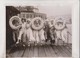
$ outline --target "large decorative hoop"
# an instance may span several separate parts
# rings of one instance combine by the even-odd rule
[[[56,18],[55,19],[54,25],[57,30],[61,30],[65,28],[65,23],[66,25],[64,18],[60,17]]]
[[[18,17],[18,16],[14,16],[10,18],[9,23],[10,27],[13,29],[18,29],[22,26],[20,26],[21,22],[21,18]]]
[[[41,30],[39,29],[43,28],[44,24],[43,19],[39,18],[41,17],[37,17],[33,19],[32,20],[32,28],[35,30]]]

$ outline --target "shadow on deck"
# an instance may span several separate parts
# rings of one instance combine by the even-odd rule
[[[21,49],[20,50],[20,46],[19,48],[14,48],[13,51],[9,52],[11,53],[6,53],[7,57],[6,55],[7,58],[16,57],[71,57],[72,55],[72,46],[73,45],[69,44],[65,46],[63,45],[54,46],[56,45],[50,45],[36,46],[32,46]],[[8,49],[7,51],[9,51]]]

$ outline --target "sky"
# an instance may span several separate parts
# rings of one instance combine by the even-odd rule
[[[35,1],[29,2],[29,1],[25,3],[25,2],[22,4],[17,3],[17,5],[22,5],[20,6],[24,5],[22,6],[29,6],[27,5],[31,6],[29,5],[33,6],[37,6],[39,10],[40,13],[44,13],[47,14],[47,17],[54,16],[67,15],[71,15],[73,2],[71,1],[66,1],[68,0],[62,1],[55,0],[49,1],[50,0],[46,1],[48,0],[44,1],[37,1],[33,2]],[[15,4],[14,3],[14,5],[15,5]]]
[[[39,10],[39,12],[47,14],[47,17],[54,16],[58,16],[62,15],[60,16],[65,15],[69,15],[67,16],[71,15],[72,9],[73,8],[69,5],[64,5],[66,6],[62,5],[63,6],[57,5],[53,6],[52,4],[52,6],[50,5],[48,6],[38,6]]]

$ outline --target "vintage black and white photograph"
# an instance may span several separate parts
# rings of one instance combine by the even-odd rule
[[[10,57],[10,58],[13,57],[72,57],[72,6],[70,5],[48,5],[50,6],[46,5],[34,5],[36,6],[31,5],[27,5],[23,6],[19,5],[18,6],[14,6],[10,5],[12,6],[6,6],[6,56],[7,58]]]

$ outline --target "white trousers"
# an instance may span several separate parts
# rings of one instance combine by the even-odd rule
[[[39,30],[40,31],[33,30],[33,35],[37,43],[38,43],[45,40],[44,31],[43,29]]]
[[[27,28],[29,29],[22,29],[20,30],[18,39],[21,39],[23,34],[24,39],[22,40],[27,39],[30,41],[35,41],[35,37],[34,39],[33,34],[31,28]]]
[[[35,39],[33,35],[32,29],[30,28],[29,27],[26,31],[27,39],[28,37],[29,41],[33,41],[34,43]]]
[[[57,37],[56,41],[58,39],[63,39],[61,40],[65,42],[66,44],[67,42],[67,37],[68,33],[67,35],[67,29],[63,29],[62,31],[57,30],[56,33]]]
[[[62,39],[66,44],[68,40],[67,41],[68,36],[67,29],[64,29],[61,34],[62,34]]]
[[[39,32],[39,37],[41,41],[45,40],[44,30],[42,28]]]
[[[37,43],[41,42],[40,41],[39,39],[39,35],[38,31],[34,30],[33,31],[33,35]]]
[[[23,40],[24,42],[27,38],[26,37],[26,29],[21,29],[19,32],[18,40],[21,40],[23,34]],[[24,39],[25,39],[25,40],[24,41]]]

